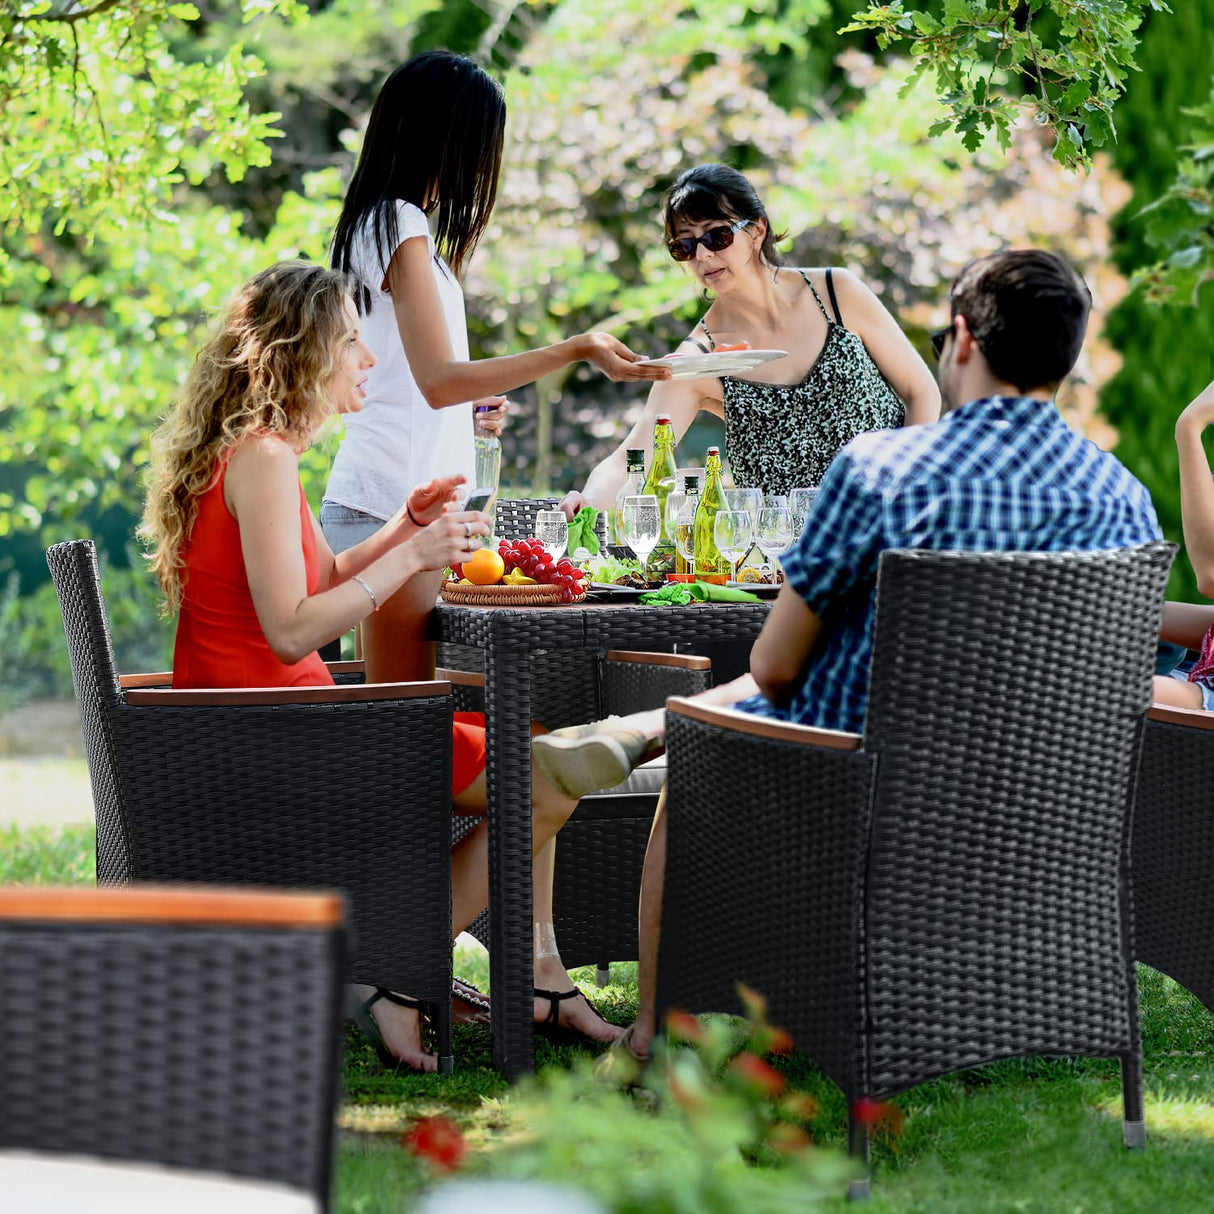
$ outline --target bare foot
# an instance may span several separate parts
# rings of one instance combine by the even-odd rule
[[[560,1027],[577,1033],[591,1041],[609,1044],[624,1034],[625,1028],[606,1022],[579,991],[576,997],[560,1000],[557,1004],[557,1022]],[[550,1021],[552,1002],[549,998],[536,996],[534,1003],[534,1021],[538,1024]],[[537,989],[553,990],[558,993],[575,989],[567,979],[566,984],[561,988],[537,986]]]
[[[382,997],[375,1001],[367,1011],[374,1021],[390,1054],[400,1062],[418,1071],[427,1072],[437,1072],[437,1057],[422,1048],[420,1011],[392,1003],[389,999]],[[375,994],[375,988],[368,986],[356,986],[355,990],[364,1002]]]

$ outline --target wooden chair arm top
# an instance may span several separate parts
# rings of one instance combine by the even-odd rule
[[[444,680],[455,686],[482,688],[486,685],[483,672],[457,670],[444,668],[437,668],[435,674],[437,679]]]
[[[701,671],[711,669],[711,662],[709,658],[697,655],[656,652],[609,650],[604,654],[607,660],[629,663],[656,665]]]
[[[1155,704],[1148,710],[1148,719],[1206,730],[1214,730],[1214,713],[1201,709],[1192,709],[1176,706]]]
[[[119,676],[120,686],[124,689],[133,689],[157,687],[170,687],[172,682],[172,671],[127,674]]]
[[[331,674],[335,676],[341,674],[365,674],[365,662],[361,660],[352,660],[350,661],[334,661],[325,663]]]
[[[667,712],[750,736],[772,739],[822,749],[849,751],[862,750],[862,735],[782,722],[739,711],[732,708],[710,707],[685,697],[671,697],[666,702]]]
[[[416,682],[280,688],[161,689],[133,690],[124,694],[125,703],[131,707],[199,707],[350,703],[397,700],[448,695],[451,691],[450,681]]]
[[[337,926],[343,921],[343,900],[339,893],[320,892],[298,893],[286,891],[184,886],[96,888],[16,887],[0,888],[0,919],[110,921],[212,925],[277,926],[300,929]]]

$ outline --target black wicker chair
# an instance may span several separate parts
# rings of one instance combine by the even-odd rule
[[[637,910],[644,856],[659,795],[667,773],[664,757],[639,767],[625,783],[585,796],[557,837],[553,903],[555,927],[564,962],[571,967],[595,963],[600,987],[610,981],[610,961],[635,959],[638,955]],[[550,681],[537,685],[537,717],[552,728],[662,706],[671,695],[690,696],[712,685],[709,661],[701,656],[609,650],[598,659],[594,679],[570,691],[570,681],[554,670]],[[457,710],[483,712],[483,674],[439,669],[436,677],[452,682]],[[470,930],[482,941],[488,943],[488,916],[481,916]],[[455,818],[457,835],[472,828],[479,819]],[[538,655],[537,666],[564,656],[564,652]]]
[[[771,1015],[853,1102],[890,1095],[937,1076],[1005,1057],[1061,1054],[1117,1057],[1122,1064],[1126,1145],[1142,1146],[1141,1062],[1128,890],[1130,811],[1172,545],[1157,544],[1126,551],[1054,554],[887,552],[881,558],[875,638],[864,737],[794,726],[675,700],[668,706],[669,840],[660,948],[658,1009],[741,1011],[734,984],[744,982],[767,996]],[[853,1117],[848,1130],[852,1152],[867,1159],[867,1132]]]
[[[343,966],[342,905],[336,895],[185,889],[8,889],[0,891],[0,1015],[6,1042],[0,1054],[0,1149],[91,1156],[269,1181],[310,1193],[321,1209],[328,1209],[339,1059],[340,987]]]
[[[1183,984],[1214,1013],[1214,822],[1208,791],[1214,784],[1214,713],[1157,706],[1151,709],[1145,735],[1134,818],[1132,853],[1136,958]]]
[[[117,676],[92,542],[71,540],[47,551],[64,621],[94,796],[99,883],[184,882],[340,889],[347,894],[352,924],[351,980],[408,992],[433,1004],[440,1067],[450,1070],[451,916],[451,699],[447,683],[352,685],[362,664],[342,663],[335,674],[345,683],[331,688],[181,691],[166,688],[170,675]]]

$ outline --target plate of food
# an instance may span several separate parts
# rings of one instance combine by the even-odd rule
[[[744,343],[733,346],[718,346],[709,353],[676,352],[658,358],[638,360],[638,365],[649,365],[670,367],[672,380],[709,377],[745,372],[768,362],[787,357],[787,351],[772,349],[753,349]]]

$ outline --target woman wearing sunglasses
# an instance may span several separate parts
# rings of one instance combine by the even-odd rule
[[[756,349],[783,349],[790,354],[739,377],[688,379],[658,384],[651,390],[645,412],[616,450],[594,469],[581,493],[570,493],[561,504],[571,514],[583,504],[609,508],[626,476],[625,449],[650,446],[655,416],[669,413],[679,439],[702,409],[725,419],[726,448],[735,485],[783,494],[797,486],[816,486],[839,449],[860,432],[934,420],[939,415],[940,397],[934,377],[878,298],[851,273],[841,269],[796,269],[782,266],[775,245],[779,239],[753,186],[742,174],[721,164],[703,164],[683,172],[667,196],[664,213],[666,244],[673,259],[687,266],[712,303],[678,351],[689,355],[744,341]]]

